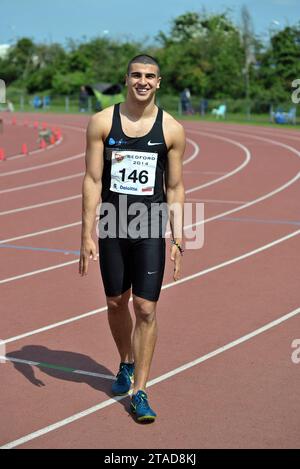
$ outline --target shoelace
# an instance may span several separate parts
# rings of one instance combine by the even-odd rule
[[[120,365],[120,368],[116,376],[117,380],[120,376],[123,378],[122,374],[123,372],[124,370],[130,379],[130,374],[127,368],[126,369],[126,365]]]
[[[144,393],[137,393],[139,394],[135,395],[135,400],[137,405],[139,404],[144,408],[148,409],[149,407],[149,405],[147,399],[148,399],[146,394]]]
[[[120,373],[121,375],[125,366],[120,366],[120,368],[116,376],[118,378],[120,375]]]

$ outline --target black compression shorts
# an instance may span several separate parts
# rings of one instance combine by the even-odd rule
[[[132,294],[151,301],[157,301],[159,297],[163,278],[165,262],[165,238],[149,238],[135,239],[105,238],[99,240],[99,252],[100,266],[102,278],[106,296],[111,297],[118,296],[132,287]]]

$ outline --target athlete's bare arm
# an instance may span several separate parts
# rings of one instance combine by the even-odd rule
[[[185,196],[182,171],[182,165],[186,142],[183,126],[165,112],[164,115],[164,131],[166,143],[168,147],[168,155],[166,177],[166,188],[167,200],[170,210],[170,222],[173,239],[182,247],[183,233],[183,212]],[[180,275],[181,263],[181,254],[177,246],[173,245],[171,248],[171,260],[174,261],[174,280],[178,280]]]
[[[79,267],[79,274],[82,276],[87,275],[89,259],[91,257],[97,261],[96,245],[92,238],[92,232],[95,220],[97,206],[101,201],[101,192],[102,186],[101,182],[103,167],[103,157],[104,141],[109,130],[107,127],[111,124],[112,108],[108,108],[103,111],[92,116],[88,125],[86,137],[86,154],[85,158],[86,170],[83,181],[82,188],[82,221],[81,244]]]

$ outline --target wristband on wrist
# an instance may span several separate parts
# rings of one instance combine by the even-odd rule
[[[179,250],[181,255],[183,255],[184,250],[183,249],[180,245],[181,244],[177,243],[174,239],[171,240],[172,244],[176,245],[178,249]]]

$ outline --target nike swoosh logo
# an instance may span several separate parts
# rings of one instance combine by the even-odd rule
[[[163,144],[161,143],[163,142],[154,142],[152,143],[150,139],[148,142],[148,146],[159,145]]]
[[[149,272],[150,271],[147,272],[149,275],[157,273],[159,271]]]

